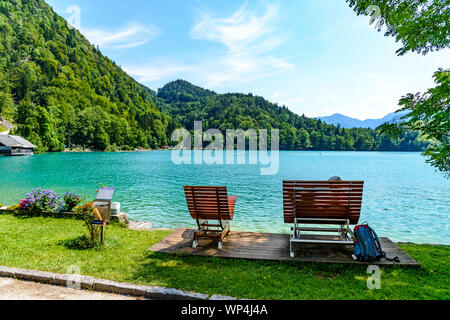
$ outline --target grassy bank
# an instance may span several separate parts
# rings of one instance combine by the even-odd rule
[[[403,267],[382,267],[382,290],[368,290],[366,284],[368,275],[365,266],[357,265],[332,265],[291,262],[271,262],[208,258],[151,253],[145,251],[170,233],[166,231],[133,231],[113,225],[107,229],[105,248],[99,251],[93,250],[80,250],[71,246],[72,240],[84,234],[85,230],[81,221],[68,219],[36,218],[21,218],[9,215],[0,216],[0,265],[62,273],[66,273],[68,267],[74,265],[79,266],[83,274],[106,279],[139,284],[163,286],[210,294],[219,294],[252,299],[450,299],[449,262],[450,248],[442,246],[416,245],[401,245],[402,249],[415,258],[422,266],[418,269]]]

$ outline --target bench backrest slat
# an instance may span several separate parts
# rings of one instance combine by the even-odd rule
[[[323,181],[283,181],[283,188],[284,218],[285,223],[294,223],[294,217],[312,219],[316,218],[329,219],[349,219],[351,224],[357,224],[359,220],[361,211],[364,181],[341,181],[337,182]],[[319,221],[310,220],[308,223],[317,224],[321,222]]]
[[[230,212],[228,200],[227,187],[206,187],[188,186],[184,186],[187,204],[190,214],[193,219],[212,220],[218,220],[220,215],[221,220],[232,220],[233,216]]]

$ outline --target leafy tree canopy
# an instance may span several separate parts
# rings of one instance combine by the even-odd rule
[[[358,15],[370,15],[376,27],[380,32],[385,26],[387,30],[385,35],[395,37],[397,41],[402,43],[402,47],[397,52],[398,55],[403,55],[410,51],[425,54],[431,51],[435,51],[450,47],[450,4],[448,0],[346,0]]]
[[[430,159],[427,161],[450,177],[450,70],[441,70],[435,73],[434,78],[437,86],[429,90],[424,94],[409,94],[403,97],[400,101],[400,106],[403,106],[402,111],[408,110],[412,112],[403,117],[403,121],[395,124],[385,124],[380,129],[394,137],[401,135],[406,130],[419,131],[427,138],[436,140],[438,142],[429,147],[425,154]]]
[[[0,5],[0,114],[16,124],[16,133],[25,137],[38,146],[38,152],[63,150],[64,146],[75,146],[92,147],[103,150],[111,145],[122,146],[126,148],[134,147],[155,148],[168,145],[168,134],[177,126],[168,115],[160,111],[154,102],[155,96],[154,92],[138,83],[121,70],[115,63],[106,57],[76,30],[68,27],[67,22],[59,16],[42,0],[1,0]]]
[[[346,0],[357,14],[372,15],[373,21],[377,20],[376,25],[379,31],[385,26],[387,27],[386,36],[395,36],[397,41],[401,41],[403,45],[397,52],[400,56],[410,51],[425,54],[431,51],[446,50],[450,49],[450,1],[444,0]],[[404,123],[396,124],[387,124],[380,127],[381,132],[388,134],[392,137],[398,137],[407,130],[412,130],[436,141],[424,154],[428,157],[428,162],[450,178],[450,80],[450,69],[441,69],[435,73],[434,78],[437,86],[423,94],[408,94],[401,99],[399,104],[402,108],[398,112],[410,111],[402,119]]]

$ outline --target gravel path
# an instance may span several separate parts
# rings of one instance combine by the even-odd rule
[[[37,283],[6,278],[0,278],[0,300],[136,300],[136,298],[127,296],[106,293],[102,293],[83,290],[79,290],[63,287]]]

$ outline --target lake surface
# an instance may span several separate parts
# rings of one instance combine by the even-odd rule
[[[232,228],[236,230],[271,232],[289,232],[290,226],[283,223],[282,199],[282,180],[325,180],[336,175],[346,180],[365,180],[365,186],[361,222],[368,221],[380,236],[387,236],[396,241],[408,241],[420,243],[435,243],[450,244],[449,220],[450,208],[450,181],[427,164],[419,153],[320,152],[280,152],[280,167],[277,175],[262,176],[258,165],[177,165],[172,162],[170,151],[135,153],[55,153],[16,158],[0,157],[0,203],[7,205],[20,202],[31,189],[38,187],[48,188],[62,194],[68,191],[75,192],[89,199],[94,199],[100,182],[116,189],[114,201],[121,202],[122,211],[130,214],[131,219],[152,221],[155,227],[194,227],[195,223],[188,213],[182,185],[223,185],[228,187],[229,194],[239,196]]]

